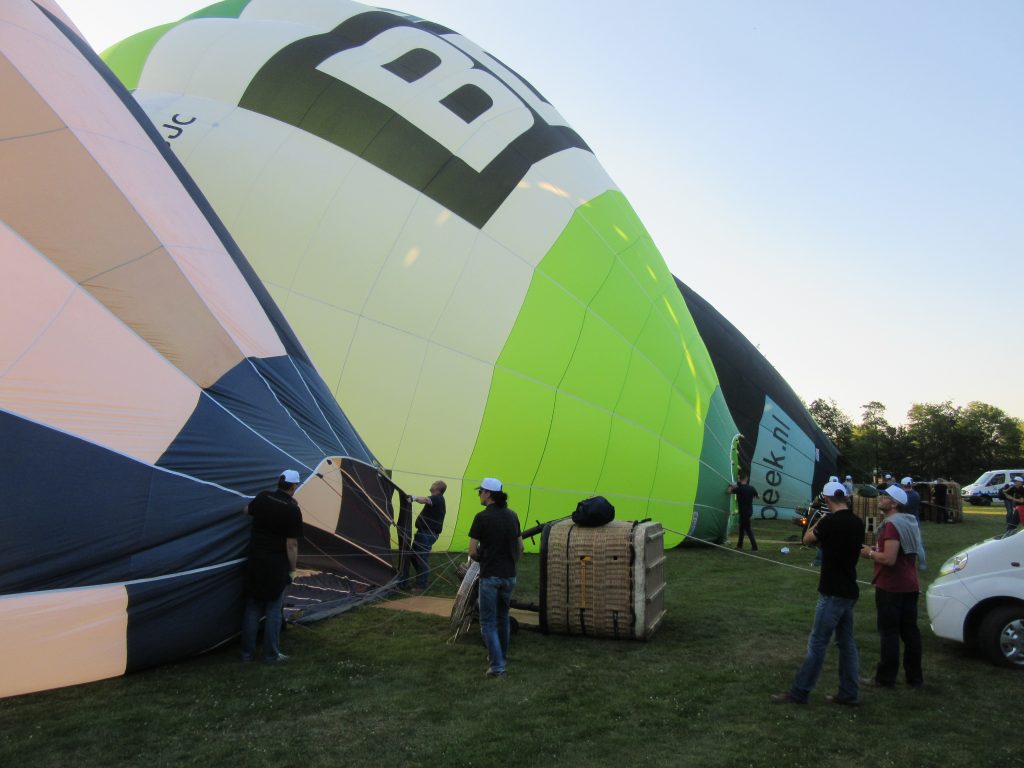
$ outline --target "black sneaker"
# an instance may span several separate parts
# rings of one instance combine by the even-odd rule
[[[486,677],[497,679],[504,679],[507,677],[507,673],[504,671],[496,671],[489,669],[484,673]]]

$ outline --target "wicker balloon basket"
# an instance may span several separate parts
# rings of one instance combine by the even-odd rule
[[[664,618],[664,564],[663,531],[659,523],[615,521],[599,527],[581,527],[567,520],[546,527],[542,535],[540,585],[540,627],[543,632],[613,638],[646,640],[651,637]]]

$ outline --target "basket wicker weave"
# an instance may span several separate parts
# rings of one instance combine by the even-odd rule
[[[648,639],[664,617],[663,532],[659,523],[635,523],[616,521],[600,527],[581,527],[567,520],[546,527],[542,538],[541,557],[541,611],[540,622],[542,631],[566,634],[578,634],[625,639]]]

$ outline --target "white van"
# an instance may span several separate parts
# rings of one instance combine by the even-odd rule
[[[964,501],[984,506],[991,505],[994,500],[998,500],[998,492],[1004,485],[1011,484],[1014,476],[1024,476],[1024,469],[996,469],[984,472],[975,482],[962,487],[961,494]]]
[[[926,594],[927,608],[932,630],[937,636],[979,647],[992,663],[1024,670],[1024,529],[1019,528],[1014,533],[982,542],[954,555],[940,569],[939,576],[929,587]]]

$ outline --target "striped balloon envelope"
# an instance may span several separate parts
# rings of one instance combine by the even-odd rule
[[[332,396],[261,284],[203,198],[130,97],[52,4],[8,0],[0,5],[0,170],[0,256],[4,275],[0,289],[0,488],[0,696],[104,678],[197,653],[230,639],[239,630],[242,568],[249,536],[245,503],[287,468],[299,470],[306,526],[301,565],[338,570],[366,588],[392,578],[393,486]]]
[[[178,22],[141,32],[103,54],[186,167],[244,251],[374,453],[403,487],[424,489],[436,478],[447,481],[449,514],[439,545],[461,550],[478,503],[474,488],[484,476],[500,477],[524,523],[566,516],[583,497],[598,493],[612,501],[620,518],[653,518],[665,523],[668,545],[690,534],[714,540],[724,536],[735,429],[708,354],[670,272],[639,219],[582,138],[541,94],[499,59],[450,29],[415,17],[340,0],[235,0],[216,4]]]

